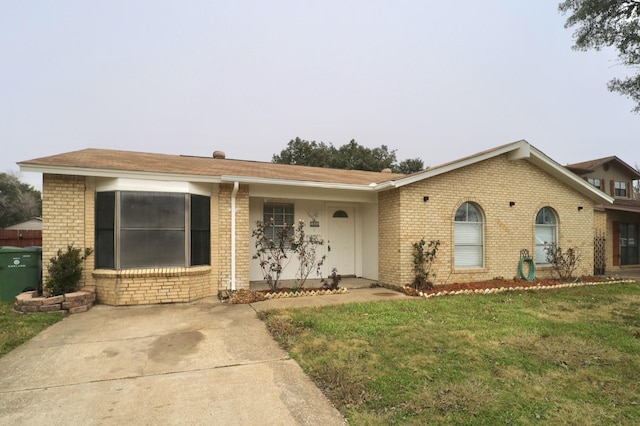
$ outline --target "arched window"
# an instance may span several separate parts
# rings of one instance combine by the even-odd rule
[[[455,247],[454,262],[455,268],[479,268],[483,267],[483,253],[484,249],[483,226],[483,217],[480,208],[476,205],[469,202],[465,202],[457,209],[455,217],[454,240]]]
[[[547,258],[546,248],[557,243],[557,219],[556,214],[551,207],[543,207],[538,213],[536,217],[535,232],[535,262],[538,264],[544,264],[548,263]]]

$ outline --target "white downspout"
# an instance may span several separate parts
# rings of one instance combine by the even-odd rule
[[[234,291],[236,290],[236,197],[239,187],[239,183],[236,181],[233,186],[231,197],[231,290]]]

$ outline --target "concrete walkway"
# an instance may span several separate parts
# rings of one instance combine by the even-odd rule
[[[378,288],[351,289],[348,294],[267,301],[248,305],[226,305],[213,298],[185,304],[124,307],[96,306],[86,313],[70,316],[50,327],[31,340],[0,359],[0,424],[55,425],[59,424],[210,425],[343,425],[345,420],[295,362],[276,343],[256,315],[256,311],[293,306],[309,306],[401,298],[405,295]]]

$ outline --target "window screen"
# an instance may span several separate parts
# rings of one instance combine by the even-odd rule
[[[120,255],[120,264],[122,268],[169,266],[185,266],[185,195],[172,193],[138,192],[121,192]]]
[[[100,192],[96,194],[95,237],[96,241],[95,256],[96,268],[106,268],[111,269],[115,268],[115,208],[116,192]]]
[[[190,254],[191,254],[190,265],[205,265],[210,264],[210,248],[211,244],[210,235],[210,197],[206,196],[191,195],[190,223],[191,227],[191,231]]]
[[[142,192],[99,192],[96,196],[96,268],[139,268],[196,265],[210,264],[210,198],[206,196],[192,195],[180,193]]]

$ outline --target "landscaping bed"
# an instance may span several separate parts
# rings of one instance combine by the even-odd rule
[[[19,294],[16,298],[14,306],[14,311],[20,313],[47,312],[62,312],[72,314],[85,312],[92,307],[96,299],[95,290],[91,288],[83,288],[78,291],[50,297],[38,296],[37,291],[26,292]]]
[[[623,279],[614,277],[603,277],[585,276],[570,282],[566,282],[556,279],[548,279],[531,281],[521,280],[510,280],[499,278],[484,281],[465,283],[456,283],[440,285],[436,285],[431,289],[418,290],[409,286],[394,286],[380,285],[380,286],[401,292],[411,296],[416,296],[428,298],[438,296],[458,294],[480,294],[493,293],[518,290],[534,290],[560,288],[588,285],[627,282]]]
[[[556,279],[547,279],[531,281],[523,280],[510,280],[499,278],[483,281],[464,283],[456,283],[437,285],[431,289],[419,290],[409,286],[398,286],[373,283],[370,287],[381,287],[403,293],[410,296],[430,298],[440,296],[460,294],[485,294],[521,290],[537,290],[572,287],[601,284],[609,284],[625,282],[632,282],[618,277],[606,277],[584,276],[572,282],[566,282]],[[274,299],[316,296],[335,294],[343,294],[349,291],[345,288],[341,287],[336,289],[320,288],[303,288],[299,289],[283,288],[278,291],[266,290],[255,290],[241,289],[219,297],[225,302],[236,304],[245,304]]]
[[[245,304],[274,299],[303,297],[318,296],[336,294],[343,294],[349,292],[345,287],[335,289],[321,288],[311,288],[291,289],[283,288],[278,291],[266,290],[253,290],[241,289],[229,294],[228,298],[221,297],[223,300],[233,304]]]

